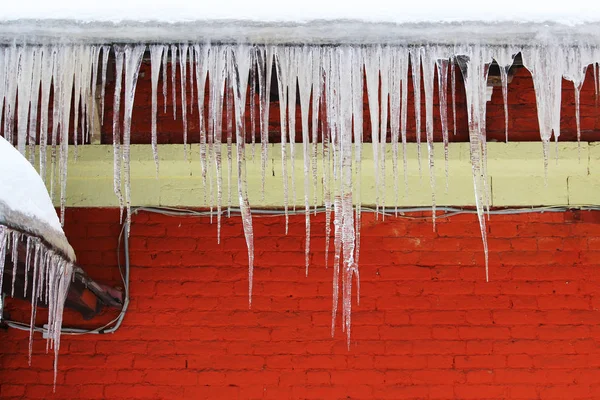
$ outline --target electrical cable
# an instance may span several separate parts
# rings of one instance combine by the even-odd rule
[[[122,323],[128,308],[130,299],[129,294],[130,269],[129,250],[129,227],[123,223],[118,239],[117,254],[118,266],[124,287],[124,297],[123,306],[118,316],[102,326],[91,330],[65,327],[61,329],[61,333],[68,335],[101,334],[113,333],[117,331]],[[594,211],[600,211],[600,206],[594,205],[559,205],[557,206],[547,206],[492,209],[484,213],[490,215],[510,215],[530,213],[563,212],[571,210]],[[142,211],[170,216],[186,216],[207,217],[219,215],[214,211],[202,211],[169,207],[153,207],[141,206],[132,208],[132,215]],[[408,219],[431,219],[431,216],[414,216],[406,215],[407,213],[430,212],[431,207],[412,207],[382,208],[378,211],[369,207],[361,207],[361,212],[377,213],[384,216],[389,217]],[[437,211],[442,212],[436,218],[447,218],[462,214],[476,214],[477,210],[473,208],[466,208],[446,206],[437,207]],[[278,209],[253,209],[252,214],[258,217],[275,217],[285,215],[285,211]],[[28,324],[10,320],[4,320],[7,326],[17,329],[29,331],[30,327]],[[221,212],[223,216],[228,214],[236,216],[241,214],[240,207],[229,207]],[[325,207],[315,207],[310,210],[311,214],[323,213],[327,211]],[[120,257],[121,242],[123,243],[125,268],[123,272]],[[289,210],[287,215],[304,215],[306,210]],[[46,328],[35,326],[34,331],[43,333],[47,332]]]

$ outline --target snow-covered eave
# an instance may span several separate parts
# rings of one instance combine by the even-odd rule
[[[59,253],[68,261],[75,262],[76,256],[74,251],[63,233],[57,231],[39,219],[23,213],[18,210],[12,209],[0,198],[0,224],[16,230],[26,234],[34,236],[39,238],[48,244],[51,248]]]
[[[338,45],[349,44],[379,44],[418,45],[427,44],[460,45],[473,44],[529,46],[539,44],[575,44],[581,42],[589,45],[600,44],[600,22],[584,22],[575,24],[552,21],[475,21],[433,22],[379,22],[346,19],[316,20],[305,22],[290,21],[218,20],[196,20],[177,22],[143,21],[81,21],[70,19],[19,19],[0,21],[0,44],[26,43],[32,44],[85,43],[103,44],[114,43],[177,43],[184,42],[205,43],[298,44]]]

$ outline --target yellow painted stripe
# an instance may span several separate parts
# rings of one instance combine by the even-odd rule
[[[600,204],[600,145],[583,143],[578,151],[577,143],[562,143],[558,145],[558,162],[555,158],[555,145],[551,144],[547,183],[545,178],[541,143],[488,143],[488,175],[493,206],[558,205]],[[209,205],[203,199],[210,196],[210,190],[203,188],[198,144],[189,146],[189,161],[184,160],[183,145],[159,145],[160,172],[157,178],[150,145],[132,145],[131,149],[132,205],[204,207]],[[118,202],[113,190],[113,151],[110,145],[79,146],[77,161],[74,156],[74,148],[70,147],[67,190],[67,206],[80,207],[118,206]],[[454,143],[449,146],[449,185],[446,193],[443,146],[436,143],[434,175],[436,182],[435,198],[438,205],[472,206],[474,201],[468,143]],[[261,190],[260,145],[256,145],[254,158],[249,144],[246,153],[250,204],[254,207],[282,207],[284,202],[281,168],[281,146],[273,143],[270,147],[264,199]],[[397,177],[399,206],[431,206],[432,195],[426,145],[422,145],[421,175],[417,160],[417,145],[411,142],[407,147],[408,169],[408,186],[405,192],[403,165],[400,146]],[[363,150],[361,197],[364,205],[374,205],[376,198],[372,146],[365,143]],[[296,196],[294,201],[290,177],[290,205],[304,206],[304,180],[301,143],[295,147],[296,157],[294,164]],[[392,162],[392,148],[389,144],[386,148],[385,179],[385,204],[390,207],[396,203]],[[227,150],[223,145],[223,207],[228,205]],[[236,155],[233,147],[232,206],[237,206]],[[318,160],[318,203],[322,204],[322,160]],[[213,181],[213,197],[216,196],[214,161],[211,166]],[[310,204],[313,204],[312,174],[310,185]],[[288,162],[288,171],[291,178],[292,163]]]

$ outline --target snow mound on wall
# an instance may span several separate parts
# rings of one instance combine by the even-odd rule
[[[135,21],[186,22],[192,21],[233,20],[263,22],[306,22],[316,20],[339,20],[348,19],[371,22],[405,23],[477,21],[490,22],[557,22],[567,24],[577,24],[600,21],[600,3],[587,0],[571,1],[566,7],[564,2],[545,2],[542,7],[537,1],[507,0],[501,4],[476,0],[459,0],[452,2],[444,0],[433,0],[425,2],[402,2],[387,0],[349,0],[342,3],[335,1],[307,0],[299,2],[283,2],[272,0],[225,0],[208,2],[204,1],[174,0],[167,2],[160,0],[109,0],[101,1],[60,0],[51,2],[37,0],[11,2],[3,8],[0,20],[8,21],[22,19],[67,19],[89,22],[93,21],[118,22],[130,20]]]
[[[47,242],[54,248],[58,250],[70,261],[75,261],[75,254],[65,235],[47,190],[40,176],[34,168],[10,143],[0,136],[0,170],[3,174],[0,180],[0,224],[8,226],[41,238]]]

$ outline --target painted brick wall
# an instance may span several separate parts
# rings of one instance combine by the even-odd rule
[[[567,212],[490,217],[490,283],[484,281],[483,257],[476,216],[466,214],[439,220],[437,232],[420,215],[376,221],[371,214],[364,216],[360,305],[354,304],[351,347],[348,351],[339,325],[332,340],[330,333],[332,270],[324,268],[324,216],[313,218],[312,263],[308,277],[304,276],[303,251],[304,233],[303,216],[290,218],[290,233],[285,237],[282,217],[255,217],[256,255],[253,306],[248,310],[247,256],[239,218],[225,219],[221,244],[216,244],[216,227],[203,218],[141,214],[134,216],[131,234],[131,306],[121,329],[114,335],[63,337],[56,394],[52,394],[52,355],[44,355],[45,342],[36,335],[32,368],[27,366],[27,333],[12,329],[0,332],[0,398],[114,399],[127,398],[162,399],[334,398],[523,399],[600,398],[600,303],[597,295],[600,290],[600,212]],[[119,229],[117,209],[69,209],[66,230],[83,266],[96,280],[118,284],[116,246]],[[66,315],[65,325],[94,326],[115,316],[111,312],[86,323],[74,314]],[[14,319],[28,320],[28,308],[11,300],[7,309]]]

